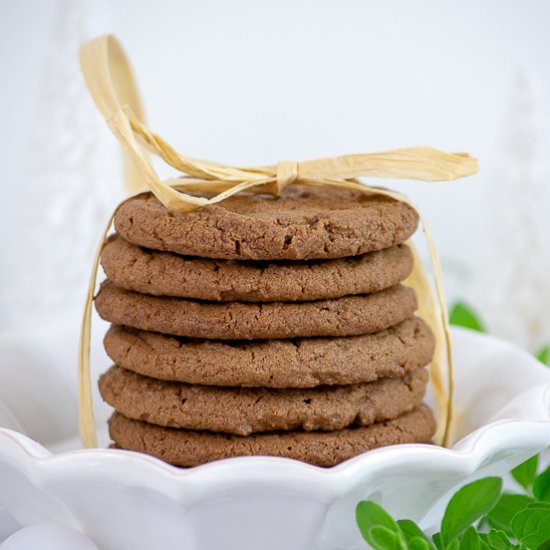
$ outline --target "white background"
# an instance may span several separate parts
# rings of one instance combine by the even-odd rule
[[[341,1],[151,1],[3,0],[0,4],[0,118],[3,129],[0,156],[2,169],[0,327],[13,328],[37,319],[77,321],[95,243],[109,211],[123,194],[116,145],[87,97],[78,72],[77,47],[81,39],[105,32],[115,32],[130,53],[142,91],[151,126],[179,149],[192,156],[245,165],[428,144],[449,151],[467,151],[480,158],[480,175],[466,180],[439,184],[407,183],[391,185],[408,191],[431,223],[444,261],[450,298],[469,299],[494,331],[534,350],[550,339],[550,290],[546,282],[550,252],[546,218],[550,207],[549,178],[550,3],[543,1]]]
[[[546,227],[550,208],[550,3],[544,0],[300,1],[80,0],[0,0],[0,168],[0,337],[36,340],[44,352],[32,357],[12,354],[10,361],[0,356],[0,385],[24,404],[30,387],[44,390],[31,401],[44,412],[26,426],[32,437],[40,422],[56,424],[46,413],[48,401],[56,400],[56,414],[76,416],[75,369],[78,325],[93,252],[108,214],[124,195],[116,144],[90,102],[79,74],[76,50],[81,40],[112,31],[123,41],[133,61],[152,128],[188,155],[244,165],[267,164],[282,159],[298,160],[345,153],[369,152],[414,145],[429,145],[451,151],[468,151],[480,159],[480,175],[466,180],[440,184],[388,183],[407,192],[430,221],[443,261],[450,300],[467,299],[480,312],[491,331],[533,350],[550,341],[550,233]],[[61,351],[49,335],[63,332],[73,335]],[[0,539],[16,527],[0,517]],[[18,387],[22,379],[34,383]]]

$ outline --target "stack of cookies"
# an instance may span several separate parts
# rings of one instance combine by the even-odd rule
[[[430,441],[436,427],[432,414],[423,401],[428,378],[426,368],[434,352],[434,338],[428,326],[413,314],[417,307],[415,291],[400,284],[413,269],[412,253],[404,243],[416,229],[419,217],[412,207],[383,196],[328,186],[289,185],[279,197],[244,193],[187,214],[171,212],[149,193],[128,199],[115,215],[116,234],[110,237],[101,255],[107,278],[94,301],[100,316],[113,324],[105,338],[105,349],[115,365],[100,378],[101,396],[116,410],[108,424],[115,446],[151,454],[177,466],[192,466],[223,458],[251,455],[288,457],[323,466],[332,466],[365,451],[385,445]]]

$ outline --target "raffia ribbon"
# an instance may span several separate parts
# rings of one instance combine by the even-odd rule
[[[311,185],[329,185],[354,189],[363,192],[376,193],[409,203],[407,199],[396,192],[364,185],[356,178],[365,177],[443,181],[475,174],[478,169],[477,160],[466,153],[447,153],[426,147],[407,148],[378,153],[347,155],[300,162],[282,161],[270,166],[242,168],[182,155],[146,126],[139,94],[128,60],[120,43],[111,35],[104,35],[82,44],[80,52],[81,67],[90,92],[98,108],[123,148],[126,185],[131,195],[148,189],[169,209],[179,212],[188,212],[219,202],[239,192],[279,195],[287,185],[296,182]],[[432,385],[435,393],[438,428],[435,439],[440,444],[448,445],[453,411],[453,380],[451,347],[441,269],[435,245],[425,219],[421,216],[421,223],[427,240],[433,267],[437,300],[434,300],[427,274],[414,246],[415,267],[405,283],[415,288],[419,297],[419,313],[431,326],[437,337],[436,353],[430,367]],[[116,208],[103,234],[94,262],[82,324],[79,358],[80,428],[82,442],[85,447],[93,447],[97,445],[91,394],[90,359],[91,314],[100,254],[113,221]],[[161,180],[150,162],[149,154],[155,155],[186,176],[178,179]],[[214,195],[209,198],[193,196],[185,191],[203,191]]]

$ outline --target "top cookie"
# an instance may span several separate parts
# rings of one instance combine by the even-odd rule
[[[357,255],[382,249],[402,243],[415,232],[418,222],[418,214],[411,206],[384,196],[331,186],[289,185],[279,197],[244,193],[233,196],[215,205],[210,205],[202,209],[186,213],[171,212],[149,193],[130,198],[121,205],[115,214],[115,226],[118,233],[128,241],[147,248],[174,252],[185,255],[224,259],[277,260],[338,258]]]

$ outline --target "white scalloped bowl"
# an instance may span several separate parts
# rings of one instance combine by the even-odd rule
[[[131,452],[104,449],[68,451],[54,454],[30,438],[12,430],[0,429],[0,501],[22,526],[41,521],[58,521],[82,530],[103,550],[218,550],[225,547],[243,550],[366,549],[354,522],[354,510],[358,500],[370,498],[379,501],[396,516],[417,519],[426,529],[438,521],[443,505],[457,486],[482,476],[504,474],[525,459],[550,445],[550,371],[522,350],[496,338],[454,328],[453,333],[459,418],[457,436],[463,438],[449,450],[428,445],[402,445],[371,451],[332,468],[324,469],[287,459],[252,457],[225,460],[186,470],[177,469],[151,457]],[[49,400],[51,408],[61,402]]]

